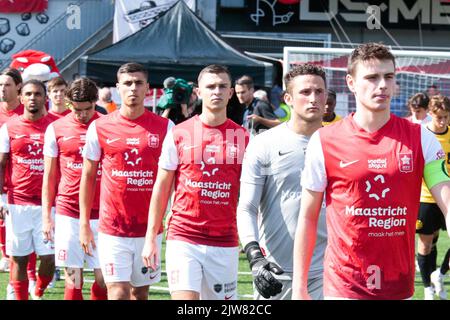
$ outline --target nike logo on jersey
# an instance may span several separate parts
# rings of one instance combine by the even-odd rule
[[[190,146],[188,146],[184,145],[183,148],[183,150],[188,150],[193,149],[197,147],[198,147],[198,145]]]
[[[225,295],[225,300],[229,300],[232,299],[233,295],[229,296]]]
[[[286,152],[279,151],[279,156],[283,156],[291,153],[295,151],[293,150],[289,151],[284,151]]]
[[[67,141],[77,137],[73,136],[70,136],[68,137],[63,137],[63,141]]]
[[[359,161],[360,160],[349,161],[351,162],[346,162],[344,163],[341,159],[339,166],[342,168],[344,168],[353,164]]]
[[[16,134],[15,139],[19,139],[28,136],[26,135],[20,135]]]
[[[109,144],[110,144],[116,141],[120,140],[120,138],[116,138],[112,139],[106,139],[106,143]]]

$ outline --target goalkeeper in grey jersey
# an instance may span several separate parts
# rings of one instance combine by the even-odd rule
[[[286,86],[285,102],[293,108],[290,121],[279,125],[253,138],[247,147],[242,167],[240,196],[237,217],[239,237],[250,264],[254,280],[255,299],[291,299],[291,290],[293,267],[293,248],[302,191],[300,181],[301,172],[304,166],[304,154],[310,137],[322,124],[322,118],[327,97],[325,73],[321,67],[305,64],[293,68],[284,78]],[[319,224],[317,241],[309,275],[308,291],[313,299],[323,299],[322,287],[323,257],[327,241],[326,234],[325,210],[323,206]]]

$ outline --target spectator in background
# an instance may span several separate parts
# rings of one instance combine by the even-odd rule
[[[235,87],[235,92],[240,103],[245,107],[243,115],[242,125],[246,128],[253,134],[257,134],[262,130],[266,130],[281,123],[280,121],[274,113],[273,108],[267,102],[254,98],[254,85],[253,80],[249,75],[245,75],[236,80]]]
[[[52,79],[47,83],[47,89],[48,97],[50,101],[50,107],[48,113],[53,116],[54,116],[55,120],[64,117],[72,111],[67,107],[65,98],[65,94],[67,87],[67,82],[61,77],[56,77]]]
[[[417,93],[410,97],[408,102],[408,106],[410,111],[410,115],[406,118],[413,123],[421,124],[425,124],[431,121],[432,119],[430,115],[428,115],[428,109],[429,97],[424,93]]]
[[[428,97],[436,96],[434,95],[438,95],[440,94],[440,90],[438,88],[435,84],[430,85],[427,89],[427,92],[425,93],[429,96]]]
[[[112,96],[110,88],[106,87],[102,87],[104,88],[99,89],[99,97],[97,103],[97,105],[102,107],[108,112],[106,113],[111,113],[117,110],[117,106],[115,102],[112,100]]]
[[[400,117],[404,117],[405,115],[405,108],[407,104],[407,100],[405,96],[402,95],[401,91],[400,82],[396,80],[395,90],[394,95],[391,100],[391,112]]]
[[[416,224],[416,233],[418,234],[417,259],[424,288],[424,300],[434,300],[434,293],[442,300],[447,300],[447,293],[443,282],[444,276],[448,269],[449,260],[448,259],[449,253],[447,253],[441,269],[436,270],[437,250],[437,242],[439,237],[440,229],[446,230],[445,220],[444,216],[424,181],[422,181],[422,185],[419,212]],[[450,167],[449,163],[450,145],[450,134],[448,126],[448,121],[450,117],[450,100],[446,97],[439,95],[431,97],[429,104],[429,115],[433,119],[423,126],[436,136],[441,145],[446,157],[447,171]]]
[[[341,117],[334,112],[336,105],[336,92],[332,90],[328,89],[328,95],[325,107],[325,110],[322,121],[322,125],[325,126],[335,122],[342,119],[342,117]]]

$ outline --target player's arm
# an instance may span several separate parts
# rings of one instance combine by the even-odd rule
[[[94,250],[96,246],[92,231],[90,227],[90,215],[93,204],[95,191],[97,171],[99,161],[96,161],[85,158],[83,163],[83,167],[80,185],[80,191],[79,195],[80,201],[80,243],[85,253],[92,256],[91,245]]]
[[[9,137],[6,124],[4,124],[0,130],[0,193],[2,193],[0,199],[0,220],[3,220],[8,212],[7,205],[6,196],[3,192],[5,172],[6,165],[9,159],[10,145],[9,141]]]
[[[43,229],[44,239],[53,241],[54,221],[51,212],[51,208],[55,201],[57,190],[57,175],[58,165],[57,161],[58,149],[54,131],[54,127],[51,123],[47,128],[44,139],[44,169],[42,191],[42,209]]]
[[[450,208],[450,178],[447,171],[446,167],[445,160],[435,160],[430,162],[425,165],[424,174],[424,179],[434,199],[444,215],[447,227],[447,231],[450,236],[450,216],[449,212]]]
[[[171,192],[175,174],[175,171],[159,168],[150,203],[148,218],[148,224],[145,238],[145,242],[142,254],[144,265],[156,271],[159,258],[159,251],[157,241],[157,236],[166,211],[168,202]]]
[[[3,192],[4,181],[4,177],[6,164],[9,158],[9,153],[0,153],[0,192]],[[8,212],[7,205],[6,196],[7,195],[2,193],[1,195],[0,202],[0,220],[3,220]]]
[[[58,165],[57,162],[57,158],[49,157],[44,155],[44,170],[42,192],[42,206],[43,228],[44,239],[53,241],[54,222],[51,213],[51,209],[56,197],[57,189],[57,169]]]
[[[317,236],[317,229],[324,193],[327,183],[327,176],[325,168],[325,162],[319,130],[312,135],[307,148],[305,158],[305,166],[302,172],[301,177],[302,193],[298,221],[294,241],[293,265],[292,299],[311,299],[308,293],[307,287],[308,281],[308,274]]]
[[[300,211],[296,230],[294,243],[293,266],[292,299],[310,299],[307,288],[308,282],[308,276],[309,268],[317,236],[317,226],[324,193],[312,191],[307,189],[303,189],[302,194]]]
[[[157,238],[158,232],[165,214],[169,198],[171,194],[173,184],[176,170],[178,167],[179,161],[178,152],[175,143],[172,130],[174,126],[173,122],[169,120],[167,133],[164,140],[158,164],[158,171],[150,202],[148,217],[148,223],[143,250],[141,255],[144,265],[154,270],[156,270],[159,259],[159,248],[157,242]]]
[[[259,243],[258,220],[259,206],[264,188],[267,172],[267,168],[262,165],[260,157],[264,150],[260,148],[261,143],[257,137],[248,145],[243,162],[242,169],[239,200],[237,212],[237,220],[238,232],[240,240],[248,259],[254,280],[255,287],[262,296],[267,299],[280,293],[282,289],[282,284],[271,274],[282,274],[283,270],[277,265],[266,260],[261,250]]]
[[[94,199],[98,166],[101,156],[101,148],[98,139],[96,124],[96,119],[89,127],[86,134],[86,143],[83,149],[83,157],[84,157],[82,173],[80,184],[79,200],[80,204],[80,243],[84,252],[92,256],[92,250],[94,250],[96,246],[93,233],[90,227],[90,215]]]

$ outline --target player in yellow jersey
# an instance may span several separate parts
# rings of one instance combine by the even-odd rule
[[[325,126],[340,120],[343,118],[334,112],[336,105],[336,92],[332,90],[328,89],[328,96],[325,107],[325,110],[322,121],[322,125]]]
[[[439,231],[441,228],[445,230],[446,228],[444,216],[441,211],[423,180],[421,193],[419,214],[416,226],[416,231],[419,235],[418,246],[418,254],[417,258],[424,287],[424,300],[433,300],[435,292],[444,301],[447,297],[447,293],[443,285],[443,275],[448,271],[449,265],[449,250],[446,254],[440,270],[436,270],[437,249],[436,245],[439,235]],[[448,124],[450,117],[450,101],[447,97],[440,95],[431,97],[428,105],[431,121],[426,124],[426,128],[433,133],[441,144],[446,156],[447,171],[450,167],[450,132]]]

